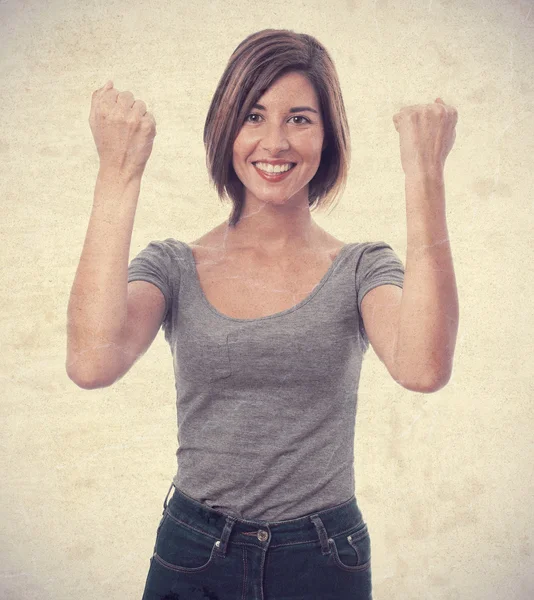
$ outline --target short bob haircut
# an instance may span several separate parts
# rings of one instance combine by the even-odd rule
[[[350,162],[350,133],[338,77],[333,61],[324,46],[311,35],[295,33],[291,30],[266,29],[250,35],[237,46],[230,58],[212,99],[204,127],[204,143],[206,150],[206,164],[211,184],[215,187],[220,200],[227,194],[234,206],[228,224],[233,227],[239,221],[244,205],[244,186],[238,178],[232,165],[234,142],[251,108],[276,80],[287,73],[296,71],[307,77],[314,88],[319,99],[325,135],[323,153],[319,167],[309,184],[309,206],[311,211],[320,206],[329,207],[345,188]]]

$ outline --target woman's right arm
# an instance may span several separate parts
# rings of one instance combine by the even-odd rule
[[[112,84],[94,92],[89,120],[100,157],[100,167],[96,183],[92,210],[84,244],[69,299],[67,319],[67,349],[66,368],[69,378],[82,388],[90,389],[108,386],[124,375],[139,357],[148,349],[159,329],[165,307],[165,299],[161,291],[153,284],[143,281],[128,282],[128,260],[134,220],[145,165],[150,154],[155,133],[155,122],[142,101],[134,102],[131,92],[117,93]]]
[[[123,179],[118,172],[100,170],[96,183],[93,207],[83,248],[70,295],[67,319],[67,353],[66,368],[69,378],[82,388],[90,389],[108,386],[124,375],[142,354],[148,349],[159,329],[165,307],[165,300],[161,291],[151,283],[140,281],[127,282],[128,274],[128,260],[135,213],[140,190],[141,178]]]

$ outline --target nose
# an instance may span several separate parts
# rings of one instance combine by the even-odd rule
[[[286,133],[284,128],[274,124],[270,126],[266,126],[263,131],[261,142],[262,148],[270,153],[270,154],[275,155],[280,152],[289,148],[289,144]]]

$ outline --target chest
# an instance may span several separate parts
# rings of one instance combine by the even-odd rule
[[[276,262],[265,263],[260,261],[228,256],[218,256],[211,254],[204,248],[197,246],[192,248],[198,281],[205,298],[219,312],[229,317],[240,319],[254,319],[272,315],[290,309],[307,298],[328,272],[341,247],[312,253],[297,259],[286,259],[284,263]]]

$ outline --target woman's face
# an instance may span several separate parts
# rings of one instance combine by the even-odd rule
[[[324,129],[317,95],[312,85],[306,77],[296,72],[291,72],[278,79],[260,98],[246,118],[233,146],[233,167],[238,177],[245,187],[245,201],[252,200],[280,204],[291,198],[299,202],[308,203],[308,184],[317,171],[320,163],[324,137]],[[263,165],[253,163],[274,161],[293,164],[292,168],[278,180],[264,178],[259,170]]]

